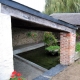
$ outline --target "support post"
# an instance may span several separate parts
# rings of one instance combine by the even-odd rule
[[[9,80],[12,72],[13,70],[13,55],[12,42],[12,38],[11,25],[11,17],[8,15],[0,13],[0,80]]]
[[[75,46],[76,42],[76,30],[75,33],[71,33],[61,32],[60,35],[60,63],[63,65],[69,65],[74,62],[75,48],[76,44]]]

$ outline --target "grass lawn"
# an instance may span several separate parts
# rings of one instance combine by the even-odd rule
[[[59,56],[56,55],[54,56],[49,53],[45,51],[45,47],[42,47],[40,48],[26,52],[25,52],[21,54],[18,55],[24,58],[37,64],[47,69],[49,69],[57,65],[58,63],[59,65]]]
[[[80,42],[77,42],[76,45],[76,51],[79,52],[80,52]]]

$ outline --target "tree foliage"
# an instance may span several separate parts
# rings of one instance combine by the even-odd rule
[[[44,13],[48,14],[49,15],[53,13],[79,13],[80,11],[80,0],[45,0],[46,5],[45,3],[45,9]]]

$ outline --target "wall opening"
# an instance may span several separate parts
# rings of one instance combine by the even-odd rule
[[[12,17],[12,40],[13,40],[13,50],[14,50],[14,67],[15,67],[15,69],[18,69],[19,72],[21,70],[22,73],[23,73],[23,75],[25,77],[25,76],[28,76],[29,77],[35,73],[32,74],[32,71],[34,71],[35,70],[37,75],[38,74],[37,76],[36,75],[34,75],[36,77],[46,71],[47,69],[45,69],[45,67],[43,66],[40,68],[40,66],[37,65],[38,66],[38,68],[37,67],[36,68],[34,67],[34,70],[32,69],[32,71],[30,70],[30,66],[32,68],[32,64],[29,63],[29,66],[26,64],[23,63],[21,64],[20,61],[27,63],[30,62],[27,60],[28,62],[25,62],[25,59],[24,59],[25,57],[22,56],[26,56],[26,54],[29,54],[34,52],[37,51],[38,52],[39,51],[40,52],[39,54],[37,54],[37,55],[40,55],[41,53],[47,52],[45,51],[45,48],[43,43],[43,34],[44,34],[44,31],[50,31],[50,30],[52,31],[51,29],[46,28],[44,29],[44,26],[32,23],[33,23],[22,20]],[[35,51],[31,50],[31,51],[27,51],[28,48],[30,50],[29,46],[33,46],[34,47],[36,44],[39,44],[37,45],[38,47],[37,46],[38,50],[36,50],[36,48],[35,48]],[[35,40],[30,34],[32,33],[32,34],[37,33],[35,35],[38,35],[38,36],[36,36]],[[51,57],[52,61],[54,60],[52,59],[53,58],[53,56],[51,56],[51,55],[47,54],[48,57]],[[15,50],[17,53],[22,53],[20,55],[18,54],[18,55],[15,55]],[[26,50],[25,50],[21,52],[22,47],[24,49],[26,47]],[[30,74],[26,74],[26,75],[24,74],[24,71],[26,71],[26,73],[29,72]],[[51,62],[48,62],[49,63],[49,65],[52,65]],[[57,63],[59,63],[59,59],[58,59]],[[34,57],[36,58],[36,55],[33,56]],[[24,64],[25,66],[22,66],[22,64]],[[47,68],[50,69],[51,67]],[[38,48],[41,47],[41,49]],[[18,51],[16,51],[17,49]],[[33,64],[35,64],[35,62]],[[18,68],[20,66],[20,68]],[[24,67],[26,67],[26,68],[24,68]],[[31,71],[30,73],[29,71]],[[26,69],[26,70],[23,70]],[[59,36],[58,37],[59,38]],[[33,45],[35,45],[33,46]],[[43,51],[41,52],[41,51]],[[44,62],[46,62],[44,61]],[[36,69],[38,69],[36,70]],[[55,32],[55,31],[54,32]],[[56,32],[57,33],[57,32]],[[53,33],[54,34],[54,33]],[[57,34],[56,34],[57,35]],[[33,36],[34,36],[34,35]],[[40,46],[41,45],[41,46]],[[19,50],[18,50],[19,49]],[[20,52],[19,52],[20,51]],[[26,51],[27,51],[27,52]],[[32,51],[32,52],[31,52]],[[32,54],[33,55],[33,54]],[[56,56],[56,55],[55,55]],[[32,57],[32,56],[31,56]],[[39,57],[39,56],[38,56]],[[22,57],[23,57],[23,58]],[[59,57],[58,57],[59,58]],[[55,62],[55,61],[54,61]],[[56,65],[56,64],[55,64]],[[22,67],[23,67],[23,68]],[[44,68],[43,67],[44,67]],[[21,68],[21,69],[20,68]],[[24,68],[24,69],[23,68]],[[22,70],[21,69],[22,69]],[[27,70],[27,71],[26,70]],[[38,73],[37,73],[38,72]],[[39,74],[38,74],[39,73]],[[30,75],[31,74],[31,75]]]

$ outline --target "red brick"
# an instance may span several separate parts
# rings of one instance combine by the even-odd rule
[[[68,33],[64,32],[62,33],[60,33],[60,63],[64,65],[68,65],[74,62],[74,58],[75,50],[75,44],[76,40],[75,42],[76,38],[76,34],[72,33]]]

